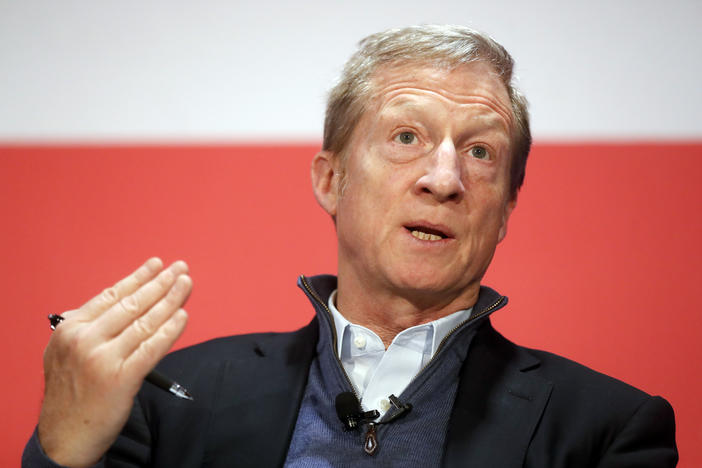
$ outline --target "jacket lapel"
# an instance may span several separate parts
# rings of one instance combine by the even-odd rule
[[[209,436],[204,465],[214,467],[277,467],[283,465],[294,428],[318,337],[318,323],[315,318],[311,324],[292,334],[285,340],[280,339],[281,335],[267,334],[256,335],[252,340],[248,355],[242,355],[235,360],[224,363],[220,371],[218,386],[221,390],[213,409],[209,426]]]
[[[457,467],[468,466],[509,468],[522,466],[530,440],[551,394],[552,384],[531,374],[529,370],[538,367],[540,361],[525,350],[506,340],[493,329],[487,320],[477,333],[462,367],[458,390],[449,424],[443,463],[445,467]]]

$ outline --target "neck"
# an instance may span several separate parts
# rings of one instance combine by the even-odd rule
[[[363,284],[340,274],[335,305],[348,321],[369,328],[380,337],[387,348],[397,334],[408,328],[433,321],[451,314],[459,310],[470,308],[477,302],[479,288],[479,283],[457,292],[440,292],[387,290]]]

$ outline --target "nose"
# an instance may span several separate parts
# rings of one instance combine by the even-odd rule
[[[429,155],[430,160],[425,173],[416,182],[415,186],[417,193],[426,193],[431,194],[438,202],[455,201],[460,201],[463,197],[465,193],[465,188],[462,181],[462,169],[456,149],[452,141],[447,138],[439,145],[433,153]]]

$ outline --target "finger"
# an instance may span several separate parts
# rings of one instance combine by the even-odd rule
[[[188,297],[192,289],[192,280],[187,275],[180,275],[177,280],[166,296],[164,297],[147,312],[137,319],[120,334],[115,340],[117,348],[116,351],[120,356],[127,356],[133,353],[141,344],[155,334],[161,327],[166,322],[181,308]]]
[[[160,272],[155,278],[144,285],[132,294],[121,299],[106,312],[96,319],[94,333],[98,336],[105,338],[111,338],[118,335],[139,317],[165,296],[175,283],[179,275],[187,273],[188,268],[184,261],[176,261],[168,268]]]
[[[142,379],[165,356],[182,333],[187,323],[188,316],[184,309],[178,309],[146,340],[140,342],[132,354],[125,360],[122,368],[126,372],[132,373]]]
[[[131,274],[117,282],[111,287],[107,288],[84,304],[80,309],[69,311],[63,314],[64,318],[76,319],[86,321],[92,320],[111,307],[124,297],[133,293],[157,275],[163,269],[163,263],[159,258],[153,257],[148,260]]]

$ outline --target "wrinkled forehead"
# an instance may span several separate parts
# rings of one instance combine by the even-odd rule
[[[499,117],[510,131],[514,128],[515,121],[507,88],[499,74],[487,63],[482,60],[450,67],[424,62],[416,63],[388,64],[380,67],[371,75],[368,99],[364,114],[376,113],[391,101],[401,99],[403,95],[429,95],[457,105],[468,105],[479,104],[489,109]]]

